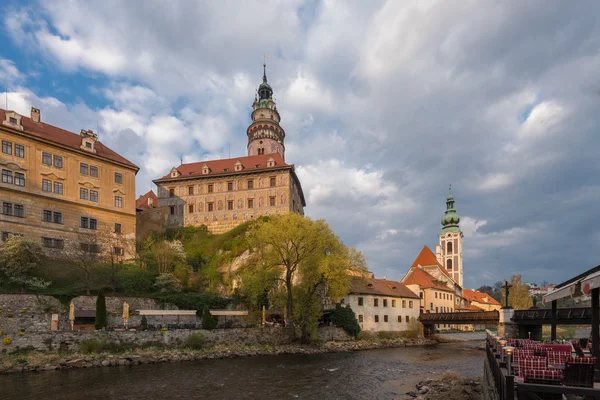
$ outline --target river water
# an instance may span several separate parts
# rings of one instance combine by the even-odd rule
[[[0,376],[0,399],[23,400],[96,400],[117,399],[121,400],[178,399],[402,399],[406,392],[412,390],[417,382],[426,378],[434,378],[447,370],[458,371],[468,377],[482,376],[484,352],[475,348],[482,342],[444,343],[434,346],[370,350],[357,352],[314,355],[263,356],[228,359],[101,368],[77,369],[24,374],[15,374]]]

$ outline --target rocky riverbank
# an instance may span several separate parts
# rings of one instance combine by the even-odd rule
[[[188,361],[206,359],[228,358],[265,355],[302,354],[316,354],[338,352],[346,352],[373,349],[414,346],[431,345],[437,342],[427,339],[399,339],[364,340],[337,342],[329,342],[313,345],[304,345],[294,344],[273,346],[269,345],[245,345],[239,344],[211,346],[198,350],[181,347],[141,347],[118,353],[105,352],[89,354],[78,352],[67,353],[32,351],[19,351],[0,358],[0,374],[24,372],[47,371],[76,368],[104,367]]]
[[[466,378],[455,372],[449,371],[436,380],[427,379],[418,383],[414,391],[408,392],[406,398],[412,398],[418,400],[480,400],[483,398],[482,389],[482,382],[481,378],[473,379]]]

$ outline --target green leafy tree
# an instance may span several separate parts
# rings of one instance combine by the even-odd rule
[[[33,273],[40,262],[42,251],[41,246],[37,243],[30,240],[23,236],[14,235],[10,235],[6,241],[0,245],[0,271],[3,276],[8,282],[20,285],[23,292],[28,288],[43,288],[47,287],[52,283],[34,276]]]
[[[517,310],[529,309],[533,304],[532,297],[529,296],[528,291],[528,286],[523,283],[521,275],[516,274],[511,276],[511,280],[510,284],[513,286],[509,290],[509,295],[508,302],[510,306]],[[505,293],[504,289],[501,289],[501,304],[504,305],[505,303]]]
[[[106,327],[108,324],[107,315],[106,302],[105,297],[103,291],[100,291],[97,297],[96,304],[96,310],[95,325],[96,331]]]
[[[260,295],[266,290],[271,290],[275,283],[281,283],[279,288],[286,291],[287,318],[300,329],[302,341],[307,341],[313,336],[325,302],[335,303],[348,293],[350,286],[350,272],[355,271],[359,272],[366,271],[366,262],[363,255],[356,250],[347,248],[332,231],[324,220],[315,221],[294,213],[257,221],[250,229],[247,240],[252,253],[242,275],[242,287],[246,294],[258,300]]]
[[[211,314],[208,306],[205,306],[203,310],[202,317],[202,328],[208,330],[212,330],[216,328],[217,324],[217,319]]]
[[[338,304],[333,312],[331,316],[332,321],[335,326],[340,327],[350,335],[357,339],[360,332],[360,325],[353,310],[351,309],[350,305],[343,307]]]

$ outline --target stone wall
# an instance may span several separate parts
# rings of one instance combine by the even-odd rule
[[[150,344],[160,344],[168,346],[176,346],[183,345],[188,337],[196,332],[203,335],[208,346],[221,344],[226,345],[236,344],[251,345],[270,345],[274,346],[288,344],[294,341],[292,330],[279,327],[268,327],[263,328],[233,329],[197,330],[139,331],[61,331],[27,332],[22,336],[16,335],[8,336],[12,340],[10,345],[0,344],[0,356],[10,353],[20,348],[34,348],[41,351],[77,351],[81,342],[87,340],[96,340],[108,343],[127,344],[138,346]],[[349,341],[353,340],[340,328],[332,327],[318,328],[318,339],[324,342],[331,341]]]
[[[317,333],[317,340],[322,342],[335,341],[350,341],[355,340],[351,336],[346,333],[343,329],[337,327],[331,326],[323,327],[318,328]]]
[[[51,326],[51,314],[55,313],[59,314],[58,330],[70,330],[70,323],[68,317],[69,310],[68,305],[61,304],[57,299],[51,296],[23,294],[0,294],[0,331],[9,334],[15,334],[22,330],[26,332],[42,332],[49,331]],[[130,306],[130,313],[129,326],[134,327],[141,325],[141,318],[135,311],[142,310],[177,310],[174,304],[159,302],[150,298],[128,297],[106,297],[108,326],[114,328],[123,326],[122,316],[123,302],[127,301]],[[173,316],[154,316],[148,318],[150,324],[164,325],[176,323],[200,323],[196,317],[182,317],[178,320]],[[72,300],[76,310],[94,310],[96,306],[96,296],[79,296]]]
[[[192,334],[199,333],[204,336],[207,345],[230,344],[259,344],[280,345],[290,343],[293,339],[290,330],[281,328],[253,328],[249,329],[219,329],[211,331],[199,330],[140,331],[54,331],[27,333],[22,336],[10,336],[12,343],[8,345],[1,345],[1,353],[9,353],[20,348],[32,347],[38,350],[47,351],[77,351],[80,343],[85,340],[97,340],[109,343],[128,344],[139,346],[146,344],[161,344],[169,346],[176,346],[184,344],[186,339]]]

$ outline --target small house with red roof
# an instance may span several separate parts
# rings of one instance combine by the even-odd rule
[[[353,277],[351,281],[351,289],[349,294],[343,302],[351,306],[361,327],[361,330],[372,331],[405,331],[409,329],[409,324],[417,320],[419,316],[419,308],[420,300],[418,295],[400,282],[388,280],[386,278],[378,279],[370,277]]]

